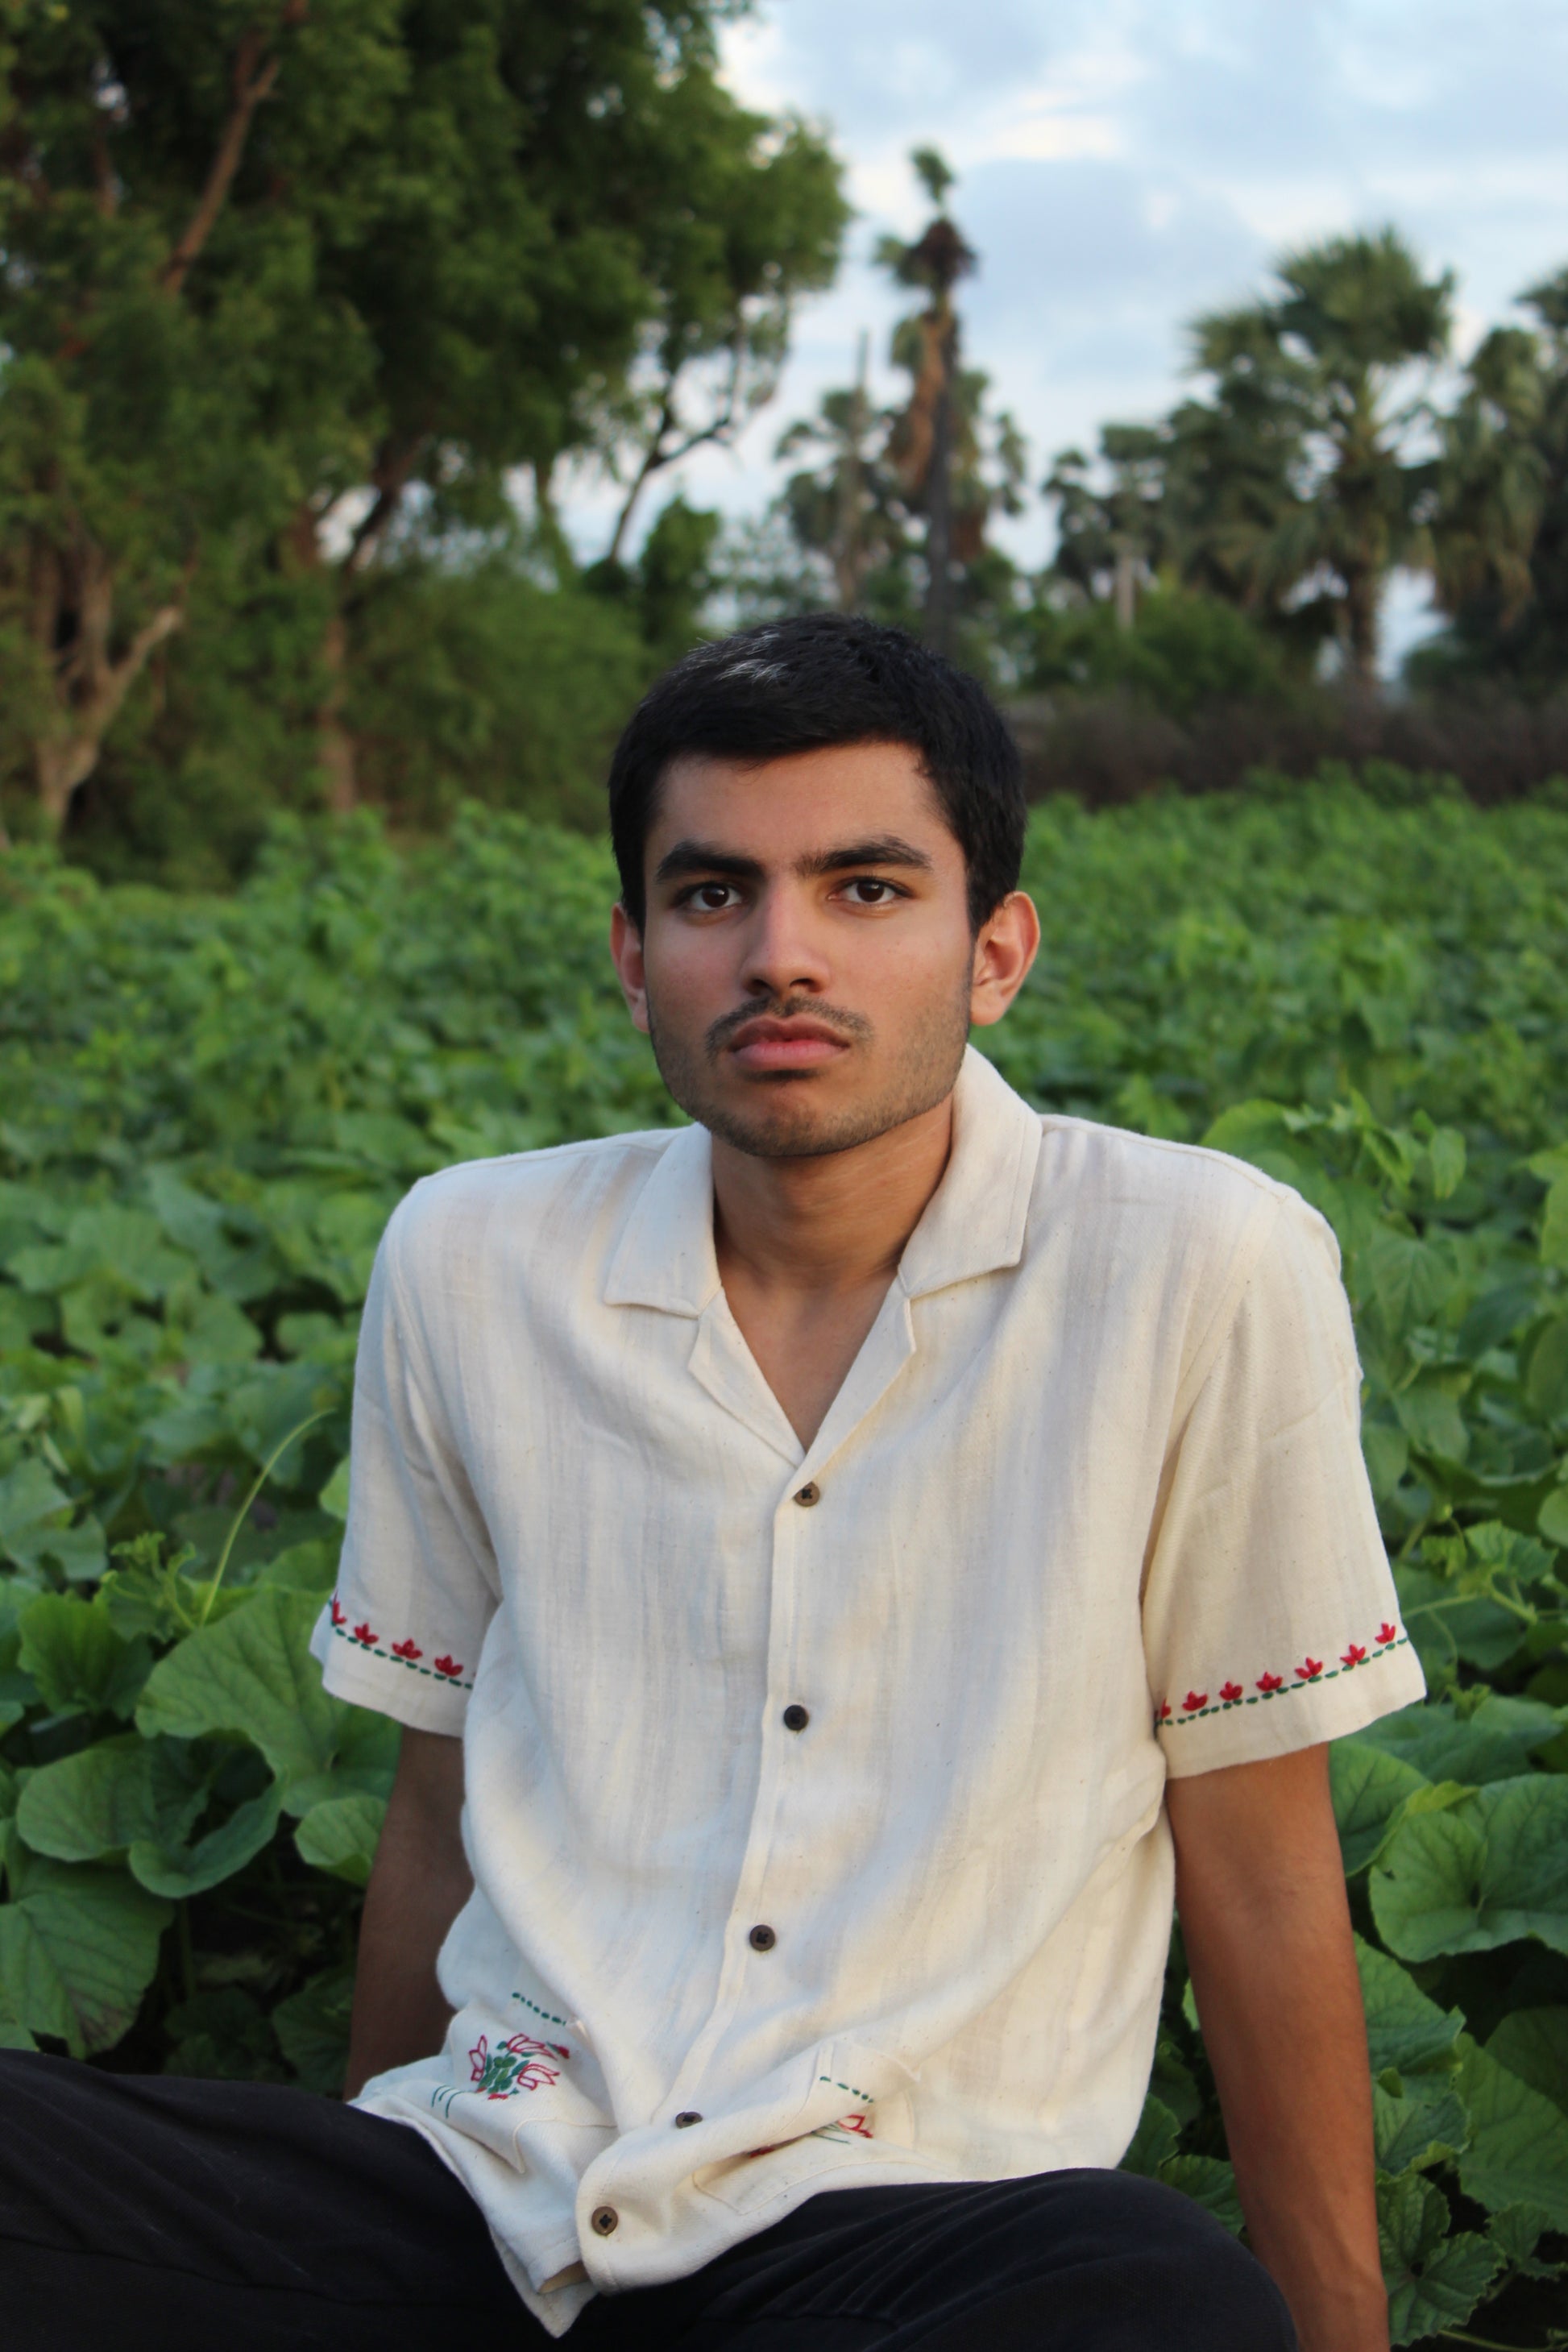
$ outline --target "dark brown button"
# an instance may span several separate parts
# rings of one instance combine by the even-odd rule
[[[675,2127],[684,2128],[698,2125],[703,2118],[699,2111],[683,2111],[674,2117]]]
[[[591,2225],[595,2232],[602,2236],[608,2236],[616,2231],[618,2225],[619,2217],[616,2209],[606,2205],[595,2210],[591,2217]]]
[[[798,1733],[805,1728],[810,1719],[808,1711],[803,1705],[792,1704],[783,1711],[783,1720],[784,1727],[793,1732]]]
[[[795,1492],[793,1498],[796,1505],[805,1507],[815,1506],[820,1500],[820,1487],[814,1482],[809,1482]]]
[[[775,1931],[769,1926],[760,1923],[750,1931],[749,1941],[753,1949],[760,1951],[771,1950],[776,1943]]]

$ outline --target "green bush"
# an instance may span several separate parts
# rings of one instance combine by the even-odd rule
[[[471,811],[442,845],[400,859],[370,824],[278,830],[237,897],[170,898],[17,852],[0,869],[0,1789],[7,1899],[0,1908],[0,2033],[146,2067],[335,2084],[341,2074],[357,1911],[396,1753],[393,1728],[325,1696],[305,1645],[340,1538],[354,1325],[381,1224],[409,1181],[442,1162],[673,1118],[644,1044],[626,1024],[602,948],[614,872],[602,843]],[[984,1041],[1014,1084],[1039,1104],[1223,1146],[1297,1184],[1339,1231],[1365,1372],[1366,1454],[1408,1622],[1433,1696],[1336,1748],[1332,1781],[1362,1958],[1396,2341],[1430,2337],[1495,2296],[1487,2326],[1539,2344],[1562,2300],[1555,2258],[1568,2228],[1568,812],[1528,803],[1489,813],[1381,777],[1375,797],[1331,775],[1310,792],[1144,803],[1091,817],[1066,803],[1036,813],[1026,873],[1045,916],[1046,952],[1010,1020]],[[1224,2135],[1176,1937],[1150,2104],[1129,2158],[1238,2221]]]

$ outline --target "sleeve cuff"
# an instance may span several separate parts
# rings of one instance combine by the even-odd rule
[[[1397,1640],[1358,1659],[1332,1662],[1310,1675],[1298,1671],[1288,1680],[1266,1675],[1261,1685],[1247,1692],[1226,1684],[1216,1693],[1188,1693],[1197,1706],[1167,1706],[1155,1725],[1171,1778],[1186,1777],[1233,1765],[1267,1759],[1353,1734],[1378,1718],[1420,1700],[1426,1694],[1424,1677],[1415,1650],[1402,1631]]]
[[[447,1655],[432,1661],[420,1653],[403,1654],[381,1643],[365,1624],[357,1629],[329,1601],[317,1622],[309,1647],[322,1667],[323,1686],[334,1696],[388,1717],[411,1727],[455,1736],[462,1732],[471,1693],[474,1664]]]

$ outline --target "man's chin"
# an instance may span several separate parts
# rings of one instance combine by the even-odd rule
[[[731,1147],[750,1156],[767,1159],[789,1159],[822,1156],[849,1149],[881,1131],[883,1124],[859,1106],[827,1104],[798,1078],[785,1083],[765,1082],[742,1100],[714,1099],[689,1108],[698,1120]]]

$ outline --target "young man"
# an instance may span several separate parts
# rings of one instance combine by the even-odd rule
[[[108,2270],[123,2311],[163,2312],[162,2343],[416,2346],[444,2318],[486,2346],[570,2337],[586,2351],[1052,2347],[1054,2352],[1285,2351],[1384,2351],[1364,2035],[1323,1743],[1420,1696],[1360,1461],[1356,1359],[1331,1234],[1292,1192],[1230,1160],[1031,1110],[966,1044],[1006,1012],[1037,952],[1036,911],[1016,887],[1024,817],[1016,753],[981,689],[894,632],[828,616],[768,626],[695,653],[651,691],[616,754],[610,807],[622,886],[611,945],[629,1009],[691,1125],[454,1169],[418,1186],[389,1225],[363,1319],[342,1580],[316,1638],[329,1687],[407,1727],[363,1927],[348,2109],[251,2085],[120,2084],[80,2072],[43,2114],[42,2061],[19,2062],[41,2164],[80,2166],[112,2135],[134,2168]],[[1115,2168],[1139,2120],[1153,2046],[1173,1888],[1256,2261],[1194,2203]]]

